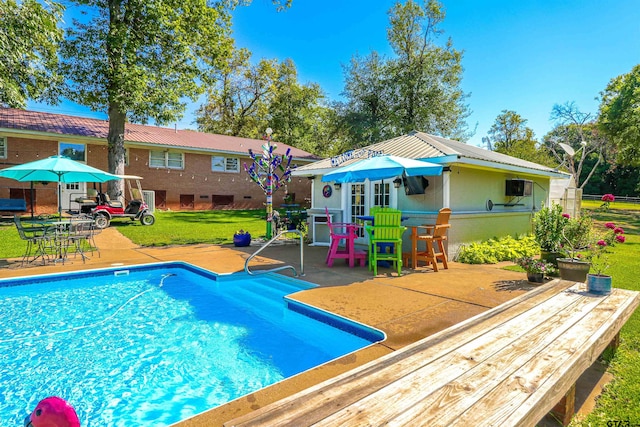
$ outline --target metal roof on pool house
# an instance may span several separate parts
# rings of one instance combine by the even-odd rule
[[[340,161],[335,161],[336,158],[328,158],[296,168],[294,175],[301,176],[308,176],[327,173],[339,165],[344,166],[363,158],[374,155],[387,154],[413,159],[425,160],[446,166],[457,165],[475,168],[513,172],[544,176],[565,178],[567,175],[552,168],[457,141],[416,131],[412,131],[407,134],[390,139],[348,152],[338,157]]]

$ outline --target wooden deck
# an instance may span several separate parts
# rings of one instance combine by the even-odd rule
[[[597,296],[587,293],[584,284],[555,280],[546,285],[443,331],[351,371],[229,422],[224,426],[376,426],[385,424],[400,426],[533,426],[551,410],[574,386],[576,380],[615,338],[640,301],[638,292],[615,289],[609,296]]]

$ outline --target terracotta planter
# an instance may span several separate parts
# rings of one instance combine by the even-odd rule
[[[611,276],[605,275],[601,275],[589,274],[587,278],[587,288],[588,292],[600,295],[607,295],[611,292],[612,286],[612,280]]]
[[[544,279],[544,274],[542,273],[531,273],[527,272],[527,278],[529,282],[534,283],[543,283]]]
[[[250,245],[251,241],[251,235],[247,233],[245,234],[236,234],[233,236],[233,240],[234,246],[239,247],[245,247]]]
[[[578,282],[586,282],[588,273],[592,264],[588,262],[581,261],[568,258],[557,258],[560,279]]]

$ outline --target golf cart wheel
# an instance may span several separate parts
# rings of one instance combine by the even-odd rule
[[[149,226],[154,224],[155,222],[155,218],[153,214],[148,213],[144,213],[141,218],[140,220],[143,225]]]
[[[107,215],[103,214],[98,214],[95,219],[95,224],[98,229],[103,229],[108,227],[110,222],[110,221]]]

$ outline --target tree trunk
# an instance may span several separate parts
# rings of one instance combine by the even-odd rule
[[[123,175],[125,171],[125,153],[124,140],[126,115],[115,103],[111,103],[108,112],[109,120],[108,143],[108,164],[109,172],[118,175]],[[119,200],[124,194],[124,180],[114,180],[108,182],[107,192],[112,200]]]

